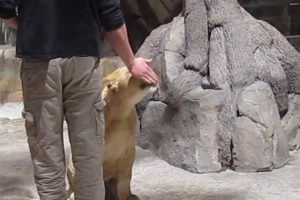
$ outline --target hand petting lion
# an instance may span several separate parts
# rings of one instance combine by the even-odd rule
[[[106,107],[104,112],[105,120],[105,146],[103,162],[103,172],[105,187],[105,200],[140,200],[137,196],[131,193],[130,184],[131,180],[133,163],[135,158],[135,139],[138,128],[138,117],[134,106],[141,101],[146,95],[155,90],[155,87],[144,83],[133,77],[126,67],[122,67],[117,69],[110,74],[103,78],[102,83],[103,85],[102,96],[106,103]],[[72,162],[70,159],[68,170],[68,177],[70,184],[70,188],[72,191],[72,183],[75,172]],[[73,194],[70,199],[74,199]]]

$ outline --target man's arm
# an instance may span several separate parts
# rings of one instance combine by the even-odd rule
[[[133,53],[128,40],[127,37],[127,30],[125,24],[124,24],[119,28],[115,30],[109,31],[106,32],[106,34],[107,38],[115,50],[122,59],[127,66],[131,66],[131,64],[135,58],[134,53]]]
[[[124,62],[133,76],[146,82],[151,84],[155,84],[159,81],[157,76],[149,65],[151,60],[143,58],[136,58],[133,53],[132,49],[129,43],[128,38],[126,26],[124,22],[124,18],[120,6],[120,0],[98,0],[98,7],[100,18],[102,25],[106,31],[107,37],[114,49]]]
[[[158,78],[157,76],[149,65],[150,64],[152,60],[150,59],[140,58],[136,58],[131,48],[128,40],[126,27],[125,24],[119,28],[115,30],[107,32],[107,37],[110,42],[117,53],[122,59],[128,68],[131,73],[136,77],[143,80],[144,81],[152,84],[156,84],[158,82]]]
[[[0,3],[0,21],[4,22],[5,23],[10,27],[14,29],[17,29],[18,24],[16,18],[16,4],[15,0],[1,0]]]

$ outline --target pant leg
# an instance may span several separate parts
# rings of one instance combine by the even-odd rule
[[[106,104],[101,99],[101,94],[100,81],[101,73],[98,64],[98,59],[91,57],[73,57],[69,59],[64,59],[62,66],[62,70],[64,75],[63,86],[65,117],[68,125],[69,135],[71,145],[72,157],[75,170],[74,185],[75,200],[104,200],[104,187],[102,171],[102,160],[104,148],[104,123],[103,108]]]
[[[34,177],[38,192],[41,200],[66,200],[65,181],[65,161],[63,141],[62,128],[63,123],[62,94],[61,80],[60,79],[61,72],[58,64],[59,60],[51,60],[50,62],[44,61],[23,61],[21,68],[21,77],[23,92],[24,110],[23,115],[25,118],[25,124],[28,137],[28,141],[34,168]]]

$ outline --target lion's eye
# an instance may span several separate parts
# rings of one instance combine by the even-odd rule
[[[141,83],[140,87],[141,89],[145,89],[147,86],[147,84],[145,83]]]

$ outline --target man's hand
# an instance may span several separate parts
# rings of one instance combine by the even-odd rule
[[[152,61],[152,59],[138,58],[134,58],[133,60],[128,67],[133,76],[147,83],[152,84],[157,84],[159,80],[157,76],[149,65]]]
[[[0,21],[5,23],[6,24],[10,27],[16,30],[17,30],[18,26],[18,23],[16,18],[6,19],[4,19],[0,18]]]
[[[124,23],[123,25],[115,30],[107,32],[107,37],[110,42],[115,50],[122,59],[126,65],[133,76],[145,82],[150,84],[154,84],[158,83],[158,76],[157,76],[149,65],[152,60],[150,59],[140,58],[136,58],[133,53],[128,41],[126,25]]]

